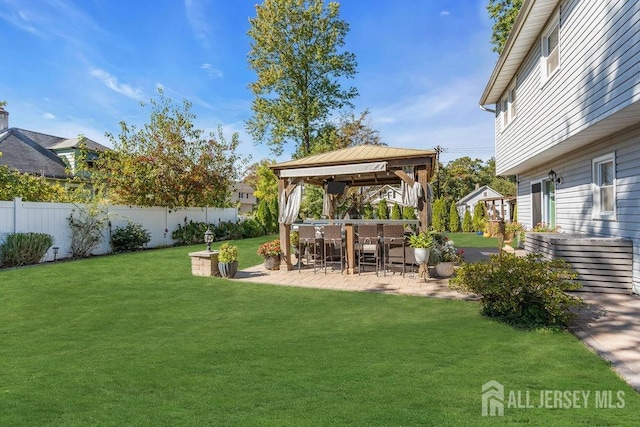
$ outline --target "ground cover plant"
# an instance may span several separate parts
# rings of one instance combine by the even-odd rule
[[[137,252],[0,271],[2,298],[0,305],[0,371],[2,375],[0,394],[0,425],[357,425],[482,425],[513,424],[560,425],[634,425],[640,408],[640,398],[605,363],[568,332],[518,330],[480,316],[477,303],[368,293],[342,292],[239,283],[232,280],[191,276],[188,253],[205,248],[200,245]],[[592,405],[582,409],[506,408],[502,418],[481,417],[481,386],[492,379],[512,390],[530,390],[534,398],[542,390],[608,390],[624,392],[624,408],[597,409]],[[239,248],[240,269],[263,262],[256,250],[259,244],[273,239],[274,235],[231,242]]]

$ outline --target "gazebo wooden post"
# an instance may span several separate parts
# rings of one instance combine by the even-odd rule
[[[293,269],[292,264],[291,257],[290,224],[279,223],[279,236],[282,253],[281,259],[280,270],[284,270],[289,271]],[[281,194],[285,191],[286,187],[285,179],[280,178],[278,182],[278,200],[281,200]],[[278,207],[281,209],[283,207]]]
[[[420,165],[416,167],[417,171],[417,180],[421,185],[423,189],[423,197],[420,198],[418,202],[418,218],[420,222],[419,225],[419,231],[427,231],[430,224],[428,222],[430,217],[429,213],[430,205],[428,198],[428,180],[427,165]]]

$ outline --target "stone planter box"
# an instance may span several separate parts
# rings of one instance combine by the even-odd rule
[[[220,276],[218,268],[218,251],[207,251],[203,251],[188,253],[191,258],[192,274],[196,276],[207,276],[211,277],[216,276]]]

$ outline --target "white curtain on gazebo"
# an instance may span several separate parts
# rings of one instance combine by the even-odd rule
[[[401,189],[402,201],[405,206],[410,206],[416,208],[418,207],[418,202],[423,193],[423,188],[419,182],[415,181],[412,186],[408,185],[404,180],[401,183]]]
[[[293,185],[292,189],[289,192],[283,191],[280,196],[279,203],[279,223],[288,224],[292,224],[297,219],[300,208],[302,196],[302,183],[300,182]]]
[[[323,206],[322,215],[326,217],[331,219],[335,219],[337,212],[337,208],[343,205],[346,200],[346,196],[348,188],[348,186],[346,186],[343,194],[329,194],[327,191],[327,186],[325,185],[323,197]]]

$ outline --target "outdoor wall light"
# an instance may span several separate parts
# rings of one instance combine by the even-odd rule
[[[52,248],[54,256],[54,261],[53,259],[54,263],[57,259],[57,255],[59,250],[59,247],[56,246],[52,247]]]
[[[207,251],[210,252],[211,250],[211,244],[213,241],[213,240],[214,235],[208,228],[204,234],[204,240],[207,245]]]
[[[548,174],[548,176],[549,180],[555,183],[559,184],[563,183],[562,182],[561,176],[560,178],[555,171],[551,170]]]

